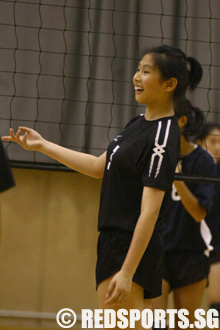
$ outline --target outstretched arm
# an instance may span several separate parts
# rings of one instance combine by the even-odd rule
[[[27,150],[37,151],[41,152],[65,165],[70,168],[76,171],[89,176],[96,178],[102,178],[103,176],[106,160],[106,153],[104,153],[98,157],[80,152],[74,151],[45,140],[39,133],[32,129],[25,127],[20,127],[15,135],[13,129],[10,129],[10,136],[3,136],[2,139],[4,141],[9,141],[18,143],[22,147]],[[20,134],[25,133],[22,135]]]

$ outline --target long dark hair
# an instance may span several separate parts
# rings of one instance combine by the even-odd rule
[[[177,79],[178,83],[174,92],[174,100],[183,96],[187,89],[193,91],[198,85],[201,80],[203,74],[203,70],[201,65],[195,58],[191,57],[187,57],[180,49],[165,45],[161,45],[163,46],[156,47],[146,51],[145,54],[152,54],[156,65],[159,69],[163,80],[167,80],[173,77]]]
[[[185,98],[177,99],[174,103],[174,108],[175,114],[178,119],[184,116],[188,117],[187,118],[187,122],[181,133],[188,141],[195,141],[196,139],[199,135],[204,126],[205,120],[203,112],[197,107],[193,106],[189,100]]]

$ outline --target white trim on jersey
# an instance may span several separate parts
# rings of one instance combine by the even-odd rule
[[[116,152],[120,147],[118,144],[113,150],[110,156],[110,159],[107,166],[107,170],[109,170],[112,162],[112,159],[114,155]]]
[[[159,159],[155,175],[155,179],[157,177],[160,171],[161,166],[163,158],[163,154],[165,151],[166,150],[162,149],[166,147],[170,129],[171,124],[171,120],[169,119],[167,122],[167,123],[164,140],[162,145],[158,145],[160,144],[158,143],[162,125],[162,121],[159,121],[156,135],[155,140],[155,148],[153,149],[154,153],[152,154],[151,159],[149,171],[149,178],[151,175],[153,166],[156,155],[157,157],[158,155]]]
[[[204,252],[204,253],[208,258],[210,254],[211,253],[209,252],[213,250],[213,246],[210,244],[212,239],[212,235],[210,230],[205,220],[203,219],[200,223],[200,232],[205,244],[206,244],[207,249]]]

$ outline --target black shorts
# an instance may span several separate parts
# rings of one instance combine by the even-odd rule
[[[210,264],[214,264],[215,263],[220,262],[220,244],[219,244],[215,246],[214,245],[214,250],[210,252],[210,256],[209,261],[210,259]]]
[[[209,258],[201,251],[187,251],[178,250],[174,251],[170,251],[165,253],[164,269],[163,278],[170,284],[171,290],[183,287],[188,285],[193,284],[206,278],[208,284],[208,276],[210,267],[209,264]]]
[[[132,239],[133,233],[121,230],[109,228],[100,232],[98,240],[97,256],[98,255],[96,270],[96,283],[97,287],[103,281],[115,274],[121,269],[127,254]],[[158,232],[154,232],[147,248],[133,277],[133,281],[144,288],[144,298],[149,299],[157,297],[162,294],[162,278],[163,272],[164,250],[164,246],[162,234]]]

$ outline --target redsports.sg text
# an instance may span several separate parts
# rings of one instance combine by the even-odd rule
[[[219,314],[217,310],[213,309],[206,311],[203,309],[197,309],[194,314],[195,318],[195,322],[191,324],[189,322],[189,313],[187,309],[165,309],[167,310],[157,309],[153,311],[149,309],[145,309],[142,311],[135,309],[128,310],[124,309],[120,309],[116,311],[112,309],[97,309],[93,310],[87,309],[81,309],[81,315],[77,316],[75,312],[67,307],[58,312],[57,317],[57,323],[62,328],[70,328],[74,326],[77,321],[81,322],[81,328],[88,329],[110,328],[114,329],[116,326],[121,329],[135,329],[136,322],[141,322],[142,327],[145,329],[150,329],[154,322],[154,328],[166,328],[166,319],[169,319],[169,328],[174,329],[177,324],[179,328],[184,329],[189,328],[203,329],[205,328],[214,329],[219,327]]]

